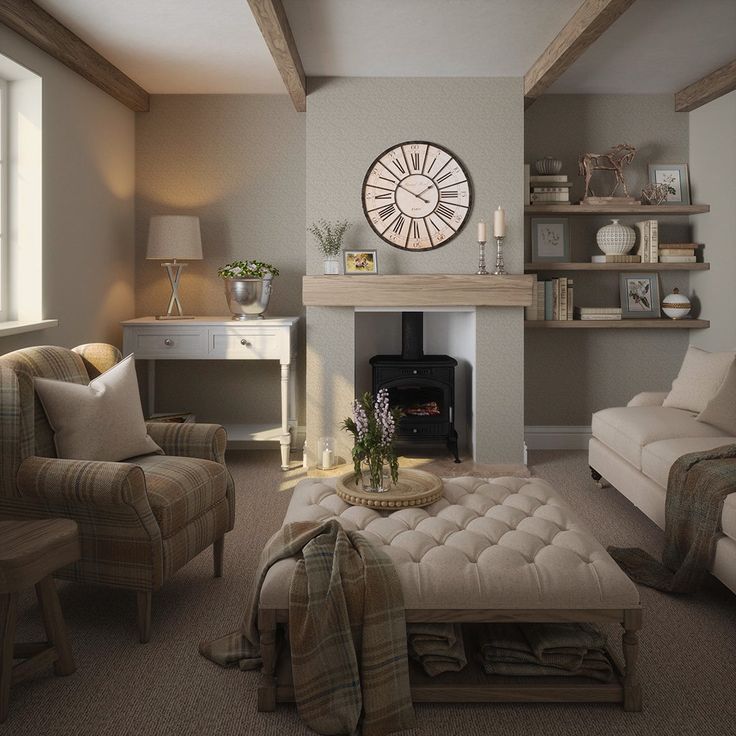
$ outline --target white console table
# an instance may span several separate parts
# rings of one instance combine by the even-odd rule
[[[229,440],[234,442],[253,441],[276,441],[280,442],[282,470],[288,469],[292,430],[297,426],[296,414],[297,408],[295,371],[297,317],[284,317],[259,320],[238,321],[225,317],[198,317],[182,320],[157,320],[153,317],[144,317],[123,322],[123,351],[125,355],[133,353],[137,359],[148,361],[148,382],[147,407],[149,416],[154,413],[155,385],[155,360],[271,360],[280,362],[281,380],[281,424],[256,425],[242,424],[226,426]]]

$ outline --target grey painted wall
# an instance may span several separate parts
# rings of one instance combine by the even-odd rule
[[[734,311],[734,279],[736,275],[736,182],[733,175],[736,170],[736,92],[732,92],[690,113],[690,171],[693,191],[697,201],[711,203],[711,213],[693,218],[696,241],[705,243],[704,253],[712,265],[711,271],[693,274],[691,281],[693,293],[703,316],[711,320],[711,329],[691,333],[691,344],[709,350],[721,351],[736,349],[736,322]]]
[[[301,315],[301,280],[305,267],[305,115],[296,112],[286,95],[153,95],[149,112],[137,115],[136,168],[136,315],[156,315],[166,309],[170,287],[160,262],[145,260],[149,217],[156,214],[190,214],[200,216],[204,260],[190,263],[184,274],[181,291],[185,311],[199,315],[227,315],[222,281],[216,275],[217,268],[231,260],[253,258],[273,263],[282,273],[275,281],[269,315]],[[271,421],[279,416],[279,371],[275,364],[255,361],[162,361],[157,364],[157,411],[192,409],[200,420],[226,423]],[[299,381],[304,382],[304,325],[300,331]]]
[[[638,391],[667,389],[678,370],[688,343],[688,332],[647,330],[622,332],[603,330],[561,331],[526,330],[525,343],[525,424],[589,426],[592,412],[605,407],[623,405]],[[688,114],[673,112],[672,95],[547,95],[536,101],[525,113],[525,161],[531,163],[546,155],[563,159],[563,169],[575,184],[571,197],[576,202],[583,194],[582,178],[577,175],[577,158],[583,152],[603,152],[616,143],[627,142],[638,148],[636,158],[625,174],[631,195],[638,198],[647,178],[648,162],[688,162]],[[573,276],[576,305],[596,306],[619,305],[618,274],[576,272]],[[585,260],[598,251],[595,241],[596,229],[610,221],[604,217],[571,218],[572,260]],[[690,240],[692,233],[688,217],[660,217],[660,240],[673,242]],[[662,297],[677,286],[686,294],[689,281],[687,272],[661,275]],[[620,218],[627,225],[641,219],[646,215]],[[539,278],[552,278],[559,274],[551,273]],[[601,180],[600,195],[606,184]]]
[[[43,80],[43,287],[44,317],[60,320],[57,328],[0,338],[0,353],[38,344],[56,344],[71,347],[85,342],[104,341],[120,345],[123,339],[119,321],[132,317],[134,312],[133,223],[135,115],[102,91],[5,27],[0,25],[0,48],[4,54],[40,75]]]
[[[508,216],[507,269],[518,272],[522,270],[523,108],[521,79],[447,79],[323,78],[311,80],[307,119],[307,223],[319,219],[346,219],[354,223],[346,237],[346,246],[377,248],[382,273],[474,273],[477,267],[476,222],[481,219],[491,220],[493,208],[502,203]],[[375,157],[390,146],[411,139],[435,141],[450,149],[467,166],[474,185],[475,205],[467,227],[455,240],[438,250],[422,253],[406,253],[383,243],[371,230],[363,215],[360,195],[363,177]],[[478,412],[480,462],[520,462],[523,436],[522,391],[513,388],[522,366],[523,337],[521,309],[491,310],[478,319],[478,355],[487,357],[485,370],[477,375],[479,399],[487,403]],[[343,454],[348,450],[347,436],[337,431],[337,423],[350,411],[355,371],[353,356],[355,335],[352,311],[308,307],[309,353],[307,369],[308,442],[313,452],[318,437],[325,434],[339,436]],[[307,273],[321,273],[321,258],[311,242],[307,246]],[[510,397],[492,405],[494,395]],[[331,363],[331,356],[339,356],[337,363]]]

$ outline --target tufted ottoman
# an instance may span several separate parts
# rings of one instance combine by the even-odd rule
[[[637,677],[638,633],[642,619],[638,590],[547,482],[537,478],[506,477],[489,480],[468,477],[444,480],[444,497],[428,507],[385,512],[347,504],[334,493],[334,479],[306,479],[297,484],[283,523],[337,518],[347,530],[357,530],[392,558],[402,585],[407,622],[579,622],[620,623],[623,628],[624,665],[611,653],[618,679],[610,683],[598,683],[580,678],[504,678],[482,674],[469,646],[466,670],[429,679],[420,670],[412,670],[412,697],[417,702],[538,701],[623,702],[625,710],[641,710],[641,695]],[[278,657],[279,627],[288,624],[288,594],[295,558],[278,561],[268,573],[261,592],[259,618],[264,666],[259,698],[260,710],[273,710],[277,701],[292,701],[288,652]]]

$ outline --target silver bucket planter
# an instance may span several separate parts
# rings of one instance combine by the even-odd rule
[[[272,289],[272,275],[262,278],[228,278],[224,279],[225,292],[229,308],[234,320],[241,320],[262,319],[264,313],[268,307]]]

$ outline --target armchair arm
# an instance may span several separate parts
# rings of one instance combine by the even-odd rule
[[[631,407],[638,406],[661,406],[668,394],[668,392],[641,392],[633,397],[628,403],[627,406]]]
[[[217,424],[189,423],[146,422],[147,430],[150,436],[162,449],[166,455],[199,458],[225,464],[225,452],[227,441],[227,436],[223,427]]]

